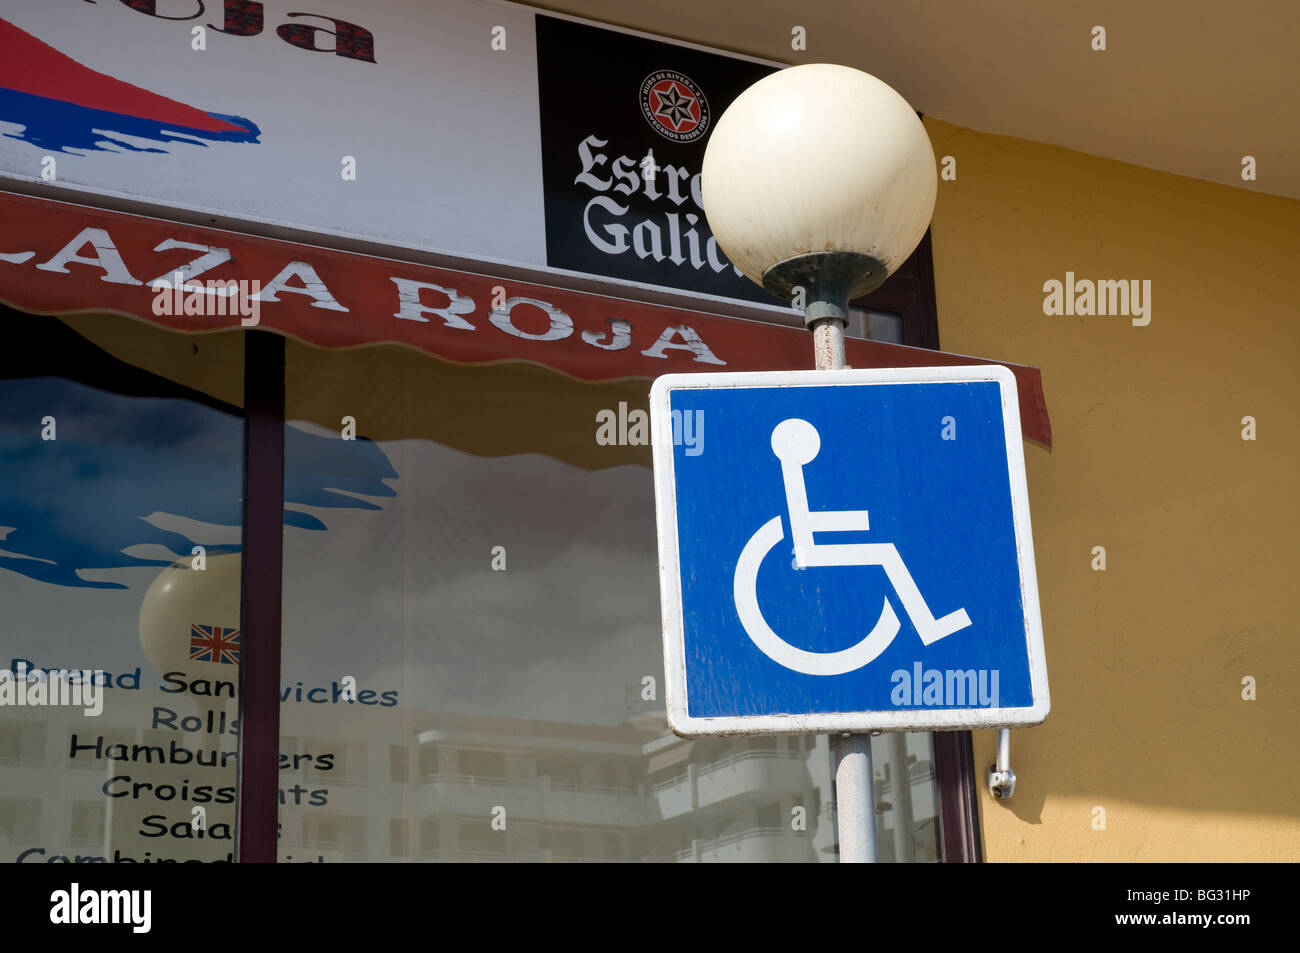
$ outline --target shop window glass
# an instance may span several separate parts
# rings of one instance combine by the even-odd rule
[[[242,352],[237,336],[182,337],[115,316],[37,317],[3,309],[7,340],[0,352],[0,604],[5,607],[0,656],[0,860],[229,860],[233,855],[240,602],[239,577],[243,482]]]
[[[849,335],[887,343],[903,344],[903,315],[891,312],[863,308],[851,307],[849,311],[849,321],[845,333]]]
[[[391,843],[358,842],[355,856],[311,819],[339,809],[363,813],[370,829],[392,831],[396,819],[418,830],[420,860],[835,861],[836,854],[831,765],[826,737],[685,740],[669,733],[664,716],[653,488],[648,446],[598,444],[596,412],[645,409],[648,382],[581,383],[529,364],[458,366],[394,347],[328,352],[288,342],[285,496],[300,499],[285,527],[283,671],[286,685],[304,688],[286,694],[281,715],[286,734],[314,733],[313,750],[334,763],[313,775],[322,803],[281,804],[282,852],[327,860],[383,860],[394,854]],[[927,734],[875,738],[877,785],[891,797],[878,816],[881,843],[900,843],[889,859],[933,861],[936,800]],[[381,753],[409,745],[418,773],[401,778],[386,758],[359,761],[347,752],[359,746]],[[321,487],[316,497],[302,500],[303,486]]]

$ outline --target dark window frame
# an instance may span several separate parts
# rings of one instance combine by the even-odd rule
[[[237,860],[244,863],[276,863],[278,834],[281,677],[285,419],[285,338],[265,331],[246,331],[244,381],[245,426],[243,552],[241,583],[241,651],[239,709],[238,777],[236,786]]]
[[[902,316],[902,345],[935,350],[939,348],[930,230],[926,234],[914,252],[880,288],[868,294],[852,300],[850,306],[857,309],[894,313]]]

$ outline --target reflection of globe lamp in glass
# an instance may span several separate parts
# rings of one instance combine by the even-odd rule
[[[240,553],[208,554],[204,570],[194,570],[188,557],[162,570],[145,593],[139,611],[140,645],[155,674],[141,678],[141,695],[146,707],[144,743],[166,751],[164,764],[137,761],[114,769],[130,776],[130,785],[118,781],[115,790],[127,790],[141,781],[153,786],[141,795],[114,800],[114,840],[139,859],[147,849],[156,857],[217,860],[233,852],[234,798],[236,774],[239,665],[235,662],[220,662],[220,649],[214,644],[206,660],[190,657],[194,639],[237,635],[240,624]],[[202,833],[195,827],[195,809],[201,807]],[[222,788],[232,796],[223,803],[214,796]],[[194,793],[205,786],[210,793],[202,800]],[[165,824],[168,832],[157,837],[158,823]],[[149,827],[147,817],[166,819]]]
[[[184,672],[187,680],[238,681],[238,665],[216,661],[201,661],[190,657],[192,626],[218,627],[233,632],[240,627],[240,583],[241,557],[239,553],[208,554],[204,571],[191,569],[192,559],[188,557],[162,571],[148,589],[142,601],[139,617],[140,640],[143,651],[160,676],[169,672]]]

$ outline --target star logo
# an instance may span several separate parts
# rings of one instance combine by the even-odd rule
[[[651,90],[651,103],[657,100],[658,104],[654,109],[654,114],[668,125],[676,132],[682,132],[684,126],[689,123],[693,126],[696,121],[693,108],[696,104],[695,98],[688,93],[683,95],[681,86],[670,80]]]
[[[702,136],[708,127],[710,115],[707,101],[699,87],[688,76],[673,70],[659,70],[648,75],[641,85],[640,96],[641,109],[648,123],[662,136],[676,142],[690,142]]]

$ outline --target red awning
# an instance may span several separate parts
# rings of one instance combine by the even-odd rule
[[[255,324],[321,347],[344,348],[384,342],[402,344],[463,364],[527,360],[590,381],[696,371],[806,370],[812,363],[808,332],[799,329],[221,231],[0,192],[0,300],[23,311],[52,314],[101,310],[126,314],[173,330],[198,333]],[[848,339],[845,361],[855,368],[1005,363],[904,346]],[[1051,431],[1038,368],[1006,363],[1017,377],[1023,436],[1050,448]],[[242,282],[228,298],[214,287],[217,282]]]

